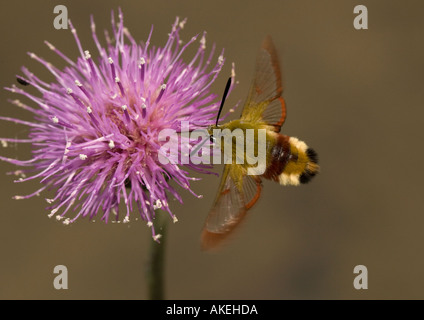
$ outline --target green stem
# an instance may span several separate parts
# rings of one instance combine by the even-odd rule
[[[151,300],[164,300],[164,268],[166,237],[166,223],[168,219],[167,215],[162,213],[157,213],[154,222],[155,229],[157,233],[163,235],[160,239],[160,243],[149,239],[150,243],[149,254],[149,259],[146,272],[146,276],[148,284],[148,298]]]

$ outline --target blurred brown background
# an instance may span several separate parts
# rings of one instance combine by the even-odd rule
[[[110,11],[121,5],[126,25],[136,39],[146,39],[151,25],[155,24],[152,43],[163,46],[176,16],[187,17],[188,22],[181,35],[184,41],[206,29],[208,46],[215,42],[218,50],[225,47],[226,66],[214,86],[213,91],[221,95],[233,60],[240,85],[227,102],[227,107],[245,99],[251,80],[257,49],[266,34],[271,34],[282,59],[288,117],[282,132],[302,139],[319,152],[322,172],[310,185],[296,187],[283,187],[267,181],[262,198],[232,241],[218,253],[201,252],[199,246],[200,231],[214,197],[220,179],[209,175],[193,185],[194,190],[205,197],[200,200],[181,190],[185,205],[171,204],[180,222],[169,227],[167,247],[166,285],[168,299],[424,299],[424,226],[422,186],[423,167],[422,128],[424,112],[424,25],[422,1],[220,1],[63,1],[38,1],[3,2],[0,18],[2,37],[0,86],[10,86],[24,64],[42,79],[52,80],[42,67],[25,54],[31,50],[61,68],[65,65],[42,42],[48,40],[74,60],[79,55],[69,30],[56,30],[53,26],[53,7],[65,4],[85,48],[94,50],[89,24],[89,14],[94,14],[100,39],[104,28],[110,29]],[[16,169],[11,164],[0,163],[1,188],[0,243],[0,299],[145,299],[147,295],[144,275],[151,232],[143,223],[132,222],[128,225],[92,223],[82,219],[68,228],[47,217],[45,197],[16,201],[11,199],[12,195],[29,193],[37,188],[38,181],[15,185],[5,173]],[[31,120],[31,115],[9,104],[6,99],[15,98],[14,94],[1,90],[2,115]],[[360,31],[353,29],[353,8],[359,4],[367,5],[369,13],[369,29]],[[60,264],[67,265],[69,273],[69,290],[53,289],[53,267]],[[356,291],[353,286],[354,267],[360,264],[368,266],[369,290]],[[29,145],[12,145],[0,150],[1,155],[26,159],[30,156]],[[0,137],[24,136],[26,128],[1,121]]]

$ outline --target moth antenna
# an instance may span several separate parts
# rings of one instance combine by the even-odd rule
[[[31,84],[22,78],[17,77],[16,79],[19,84],[26,86],[29,86],[27,85]]]
[[[227,95],[231,85],[232,78],[230,77],[227,82],[222,99],[220,107],[218,113],[216,121],[216,127],[218,124],[219,118]]]

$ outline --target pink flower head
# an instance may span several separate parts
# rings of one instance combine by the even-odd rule
[[[146,42],[138,44],[123,25],[123,14],[119,11],[119,24],[115,23],[112,12],[112,38],[106,32],[106,47],[102,46],[97,38],[93,18],[91,27],[94,42],[98,50],[97,60],[89,51],[84,50],[74,27],[69,23],[81,56],[74,61],[46,41],[48,47],[70,64],[61,71],[33,53],[28,54],[47,68],[57,80],[50,84],[42,81],[26,69],[22,69],[25,77],[18,77],[22,84],[28,83],[39,91],[42,96],[35,96],[15,86],[6,89],[24,96],[36,104],[36,109],[16,100],[11,102],[34,114],[34,121],[30,122],[6,117],[0,119],[30,126],[28,140],[3,138],[2,142],[31,143],[33,147],[33,159],[23,161],[2,157],[0,159],[21,166],[31,166],[37,173],[31,177],[20,178],[17,182],[39,178],[43,186],[31,195],[13,197],[17,199],[29,198],[45,190],[55,190],[54,199],[48,199],[50,214],[66,224],[72,223],[79,217],[94,218],[100,210],[105,222],[112,218],[119,222],[119,205],[123,200],[126,210],[123,222],[129,221],[131,211],[136,210],[152,229],[152,237],[156,240],[160,237],[153,228],[154,210],[160,208],[167,211],[175,223],[177,219],[170,210],[168,198],[173,197],[182,202],[180,195],[167,181],[171,180],[193,193],[190,187],[190,180],[195,180],[177,164],[161,164],[158,159],[161,143],[158,139],[159,130],[167,128],[179,131],[181,121],[189,121],[194,130],[214,123],[219,102],[214,94],[210,94],[210,86],[217,77],[224,63],[223,53],[211,67],[214,47],[209,54],[205,53],[205,32],[201,38],[197,52],[188,64],[181,57],[186,48],[197,40],[195,36],[184,44],[179,34],[186,21],[176,19],[164,48],[150,45],[152,29]],[[185,165],[200,172],[207,172],[205,165],[190,164]]]

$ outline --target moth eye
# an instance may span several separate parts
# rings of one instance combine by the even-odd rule
[[[215,142],[216,144],[216,139],[212,134],[210,137],[210,142],[214,144]]]

